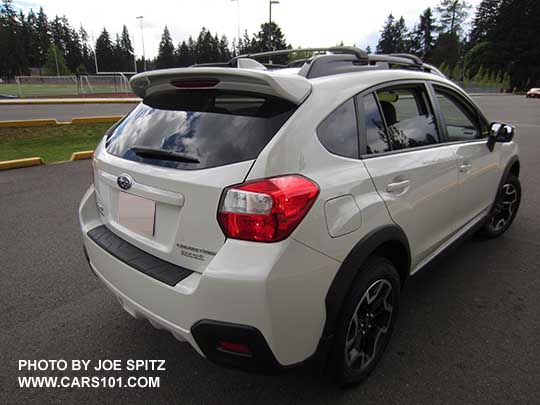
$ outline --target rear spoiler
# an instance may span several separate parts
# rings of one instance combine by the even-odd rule
[[[198,67],[196,68],[180,68],[159,70],[141,73],[134,76],[130,79],[130,84],[135,94],[142,99],[152,95],[173,90],[190,89],[208,89],[240,91],[267,95],[287,100],[298,105],[311,93],[311,84],[306,78],[296,75],[280,75],[269,72],[243,69],[235,69],[215,67]]]

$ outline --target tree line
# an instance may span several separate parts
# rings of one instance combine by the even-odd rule
[[[428,63],[438,66],[443,73],[454,80],[466,83],[471,82],[482,84],[497,84],[506,89],[516,87],[524,89],[540,83],[540,2],[535,0],[482,0],[476,9],[470,30],[466,31],[466,22],[472,7],[464,0],[442,0],[434,9],[428,8],[422,12],[417,23],[409,30],[403,17],[395,18],[391,13],[384,23],[377,47],[377,53],[410,53],[418,56]]]
[[[411,53],[440,68],[448,76],[457,82],[496,83],[505,88],[516,87],[525,88],[540,84],[540,0],[482,0],[475,12],[471,29],[465,24],[472,9],[464,0],[441,0],[437,7],[425,9],[414,26],[409,29],[403,17],[397,18],[391,13],[384,23],[376,49],[378,53]],[[37,13],[31,9],[26,16],[22,11],[16,11],[11,0],[2,0],[0,14],[0,77],[5,78],[29,74],[31,68],[40,68],[40,74],[57,75],[96,73],[96,59],[99,72],[143,71],[143,60],[135,59],[131,37],[125,25],[115,38],[104,28],[92,46],[88,34],[82,26],[75,30],[65,16],[49,19],[41,7]],[[204,26],[198,35],[175,44],[168,27],[164,28],[157,56],[146,63],[147,69],[189,66],[196,63],[223,62],[238,54],[258,52],[290,48],[280,27],[273,22],[262,24],[258,32],[250,36],[246,30],[242,37],[229,42],[228,38],[211,32]],[[287,56],[272,58],[274,63],[287,63]]]
[[[250,37],[246,30],[241,38],[230,43],[225,35],[219,37],[203,27],[195,39],[190,36],[188,40],[181,42],[175,47],[167,26],[164,29],[159,46],[158,55],[152,63],[156,68],[184,67],[202,63],[217,62],[226,62],[236,55],[241,54],[260,52],[292,48],[287,42],[281,29],[275,22],[261,24],[259,31]],[[283,63],[287,62],[287,56],[280,56],[272,59],[274,63]]]

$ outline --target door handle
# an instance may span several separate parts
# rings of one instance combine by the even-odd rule
[[[462,173],[468,173],[472,167],[471,163],[465,162],[460,165],[459,170]]]
[[[410,180],[405,180],[397,182],[388,184],[386,188],[386,191],[390,193],[400,193],[402,192],[409,187],[410,183]]]

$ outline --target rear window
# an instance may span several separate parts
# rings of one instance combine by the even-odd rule
[[[255,159],[294,111],[297,106],[287,101],[257,94],[233,93],[214,90],[181,90],[148,97],[111,131],[106,140],[107,152],[125,159],[160,166],[188,170],[210,168]],[[138,156],[133,149],[142,148],[176,153],[200,162],[195,163],[145,157]]]

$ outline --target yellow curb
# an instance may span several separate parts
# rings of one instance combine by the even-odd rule
[[[20,159],[4,161],[0,161],[0,171],[5,170],[24,167],[37,166],[45,163],[41,157],[34,157],[32,158]]]
[[[92,150],[89,151],[84,151],[76,152],[72,153],[70,160],[71,161],[86,159],[91,159],[94,151]]]
[[[55,119],[34,119],[32,120],[20,120],[0,121],[0,128],[13,127],[34,127],[38,126],[55,125],[59,122]]]
[[[115,122],[116,122],[123,118],[123,116],[119,115],[121,116],[104,116],[88,117],[74,118],[71,120],[71,124],[77,124],[94,123]]]

